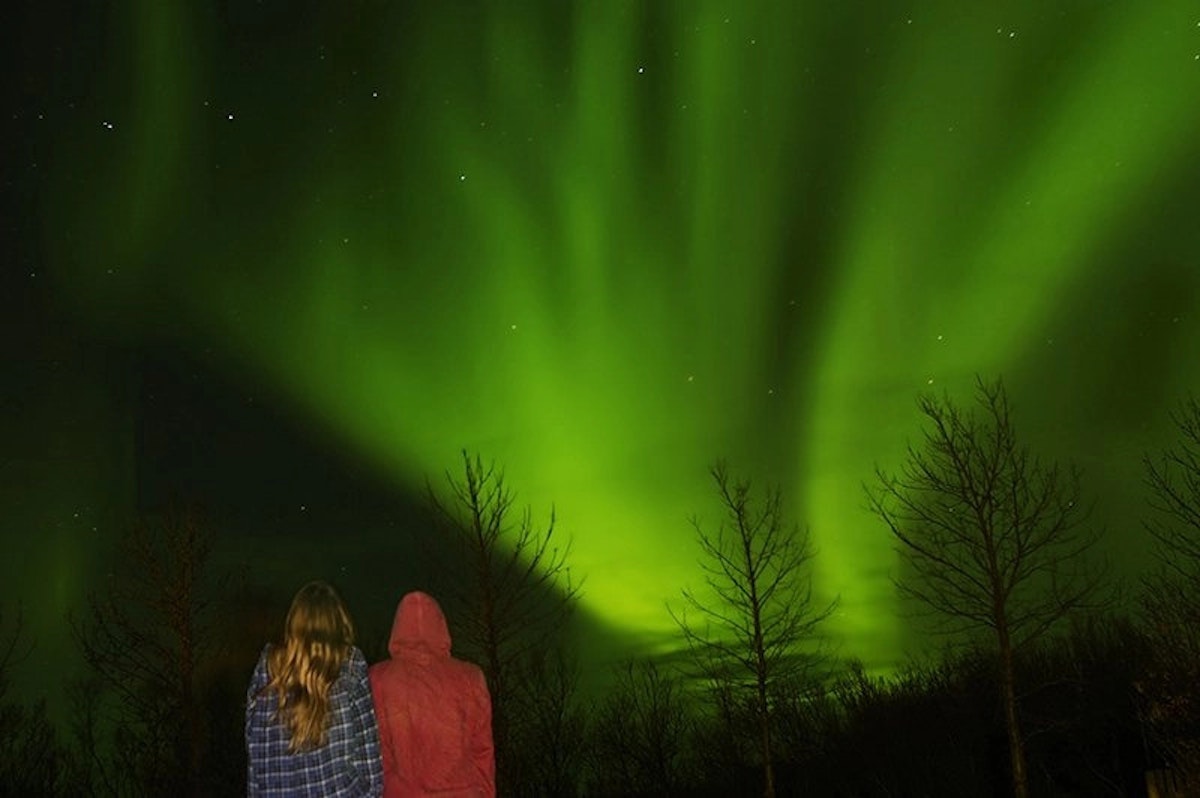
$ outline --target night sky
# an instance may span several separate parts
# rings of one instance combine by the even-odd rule
[[[966,398],[976,375],[1005,378],[1023,437],[1044,455],[1078,463],[1117,571],[1135,577],[1148,565],[1140,456],[1167,441],[1169,410],[1200,384],[1200,8],[1194,0],[963,2],[388,2],[382,0],[25,2],[3,22],[3,337],[0,596],[6,611],[22,602],[37,647],[18,675],[36,691],[74,655],[63,619],[111,571],[114,541],[131,518],[176,494],[205,505],[225,564],[244,567],[252,584],[289,592],[313,576],[341,585],[363,627],[386,625],[397,597],[423,580],[411,541],[424,532],[419,496],[466,448],[498,463],[537,520],[555,508],[583,594],[587,662],[677,646],[665,602],[700,580],[689,516],[716,517],[707,467],[725,457],[734,473],[783,486],[789,517],[812,531],[817,592],[842,599],[826,630],[841,653],[883,668],[914,652],[915,639],[894,600],[892,540],[862,498],[875,464],[894,466],[921,430],[915,399],[924,390]]]

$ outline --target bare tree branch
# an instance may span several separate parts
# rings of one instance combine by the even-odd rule
[[[1190,395],[1170,417],[1177,434],[1175,442],[1156,456],[1143,458],[1151,515],[1145,525],[1155,541],[1154,552],[1162,567],[1144,579],[1141,602],[1155,653],[1141,688],[1148,705],[1146,721],[1155,745],[1165,753],[1192,790],[1200,788],[1200,658],[1200,400]]]
[[[488,679],[493,701],[493,726],[497,757],[497,776],[502,782],[512,777],[515,761],[508,739],[508,729],[521,709],[519,685],[515,682],[530,672],[530,659],[558,643],[582,585],[573,581],[569,566],[570,541],[560,544],[553,507],[543,528],[535,525],[529,507],[516,511],[514,495],[497,466],[463,450],[461,474],[445,473],[445,491],[440,493],[427,483],[427,500],[451,557],[440,565],[450,577],[445,580],[446,597],[457,642],[469,657],[478,660]]]
[[[200,765],[204,745],[203,714],[199,698],[198,672],[214,653],[216,633],[211,621],[214,599],[224,584],[210,572],[211,536],[203,526],[197,508],[173,506],[159,518],[139,520],[122,539],[118,566],[105,588],[91,595],[83,615],[69,617],[74,638],[95,678],[93,688],[109,691],[115,701],[75,701],[86,713],[81,723],[101,719],[117,730],[112,767],[97,768],[98,777],[112,784],[119,795],[130,783],[134,792],[149,789],[166,794],[198,795],[202,791]]]
[[[733,481],[723,463],[717,463],[710,471],[725,517],[715,530],[706,529],[695,516],[691,521],[702,556],[700,563],[707,591],[702,594],[686,588],[682,592],[684,606],[678,611],[668,609],[689,646],[701,661],[704,674],[714,685],[725,685],[737,695],[746,696],[755,711],[766,796],[774,795],[771,697],[778,683],[795,680],[819,653],[813,644],[816,628],[834,611],[836,601],[824,607],[814,604],[809,567],[813,556],[808,537],[797,527],[784,527],[779,489],[769,489],[760,501],[754,498],[749,481]],[[700,620],[688,618],[689,611]]]
[[[1085,555],[1098,542],[1099,530],[1085,524],[1087,512],[1079,505],[1079,471],[1042,462],[1019,444],[1004,384],[976,379],[977,413],[964,412],[945,397],[920,396],[917,406],[927,422],[921,446],[910,446],[896,476],[877,468],[875,488],[867,488],[868,506],[890,529],[905,572],[896,582],[899,591],[928,610],[943,632],[957,634],[988,630],[997,644],[1016,796],[1026,796],[1028,788],[1013,682],[1013,653],[1037,640],[1071,612],[1096,604],[1102,572],[1090,566]]]

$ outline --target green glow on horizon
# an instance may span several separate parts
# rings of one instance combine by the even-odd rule
[[[814,378],[822,387],[812,413],[811,435],[800,450],[811,478],[803,492],[816,529],[840,529],[844,545],[823,547],[822,566],[844,589],[840,616],[848,636],[886,638],[892,619],[870,613],[890,596],[891,585],[859,557],[874,535],[862,522],[862,495],[843,487],[870,480],[875,464],[891,462],[915,434],[912,396],[921,390],[967,389],[972,373],[1002,374],[1041,343],[1057,309],[1087,279],[1089,263],[1124,217],[1148,201],[1170,164],[1184,157],[1200,124],[1195,81],[1180,79],[1181,47],[1145,47],[1170,28],[1181,29],[1180,7],[1154,3],[1137,11],[1113,8],[1078,52],[1067,52],[1044,86],[1029,87],[1031,109],[1015,120],[1005,52],[1031,33],[1019,24],[999,29],[989,42],[970,32],[980,22],[968,15],[946,20],[934,43],[919,37],[895,56],[895,71],[906,80],[870,121],[877,138],[867,148],[857,213],[843,233],[841,284],[834,292],[835,316]],[[1013,136],[1023,141],[1017,148],[1002,140]],[[872,419],[872,431],[862,430],[863,419]],[[1136,107],[1136,119],[1119,110]],[[899,175],[905,190],[892,190]]]
[[[219,145],[192,129],[207,91],[181,29],[162,3],[140,5],[135,106],[146,122],[116,169],[137,176],[83,227],[83,250],[101,236],[105,254],[131,264],[134,297],[151,285],[165,290],[182,334],[254,372],[405,487],[452,466],[461,446],[496,459],[536,517],[557,506],[561,531],[573,537],[572,570],[586,577],[585,608],[615,628],[660,642],[675,631],[663,604],[699,578],[690,514],[710,517],[715,507],[705,468],[720,456],[757,478],[783,482],[793,501],[789,517],[812,530],[819,591],[843,597],[829,630],[849,654],[877,663],[894,659],[904,638],[889,585],[890,540],[862,508],[860,485],[916,432],[913,396],[930,385],[958,389],[976,372],[999,373],[1026,357],[1113,227],[1142,206],[1200,129],[1192,43],[1160,33],[1191,25],[1184,2],[1093,10],[1084,43],[1049,60],[1044,83],[1026,88],[1028,48],[1053,53],[1035,3],[1009,12],[1003,24],[934,3],[862,21],[814,4],[686,2],[650,12],[636,2],[578,3],[566,45],[547,33],[547,17],[509,7],[463,24],[431,11],[406,31],[371,123],[387,131],[354,159],[321,158],[307,138],[296,146],[297,178],[267,207],[225,212],[187,246],[168,242],[166,214],[205,218],[204,204],[239,201],[209,195],[207,169],[181,164],[186,151],[214,152]],[[793,300],[780,275],[805,267],[828,272],[813,330],[784,345],[777,331]],[[805,209],[829,203],[838,225],[828,263],[810,264],[789,231]],[[830,118],[800,76],[825,63],[820,80],[845,70],[859,93],[848,117]],[[833,196],[807,178],[831,157],[844,165],[850,181]],[[838,152],[807,148],[823,124],[856,135]],[[254,156],[221,149],[224,171],[255,181]],[[248,107],[236,123],[271,128]],[[182,257],[178,266],[151,268],[165,253]],[[862,65],[872,41],[886,44]],[[116,244],[98,230],[124,231]]]

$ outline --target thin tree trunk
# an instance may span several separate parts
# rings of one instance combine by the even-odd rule
[[[1023,741],[1017,712],[1014,668],[1012,646],[1007,634],[1007,629],[1003,629],[999,632],[1001,653],[1000,681],[1010,755],[1010,760],[1014,798],[1028,798],[1028,782]]]
[[[755,614],[757,673],[757,706],[764,771],[764,798],[775,798],[775,790],[773,766],[773,748],[771,736],[771,714],[767,697],[766,666],[760,627],[760,614],[756,608]]]
[[[769,718],[764,714],[760,713],[760,725],[761,743],[764,760],[764,798],[775,798],[775,791],[773,767],[771,759],[771,743],[770,739]]]

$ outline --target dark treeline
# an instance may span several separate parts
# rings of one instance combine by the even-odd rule
[[[822,646],[821,626],[837,604],[816,601],[810,584],[815,552],[805,531],[785,519],[780,490],[738,479],[721,463],[711,470],[718,522],[693,522],[703,583],[679,586],[677,654],[622,661],[600,694],[584,693],[568,632],[582,585],[570,581],[569,544],[555,529],[554,514],[540,521],[517,504],[500,468],[464,451],[461,470],[428,485],[432,535],[451,544],[430,554],[431,586],[442,589],[457,654],[481,664],[494,694],[498,789],[503,796],[1179,796],[1200,794],[1200,403],[1190,398],[1173,415],[1177,439],[1145,459],[1146,526],[1161,564],[1136,583],[1123,585],[1094,567],[1100,527],[1087,514],[1077,470],[1031,454],[1017,438],[1003,384],[978,382],[975,405],[960,408],[947,398],[921,397],[924,430],[897,473],[880,472],[865,488],[882,537],[897,547],[899,593],[931,622],[942,642],[894,673],[876,674]],[[43,796],[244,795],[243,707],[246,682],[263,641],[274,638],[281,623],[257,587],[213,565],[214,534],[197,509],[180,505],[133,525],[120,544],[119,570],[69,621],[88,675],[68,686],[70,715],[60,727],[50,722],[44,702],[22,702],[12,693],[8,675],[34,645],[17,606],[0,616],[0,795]]]

